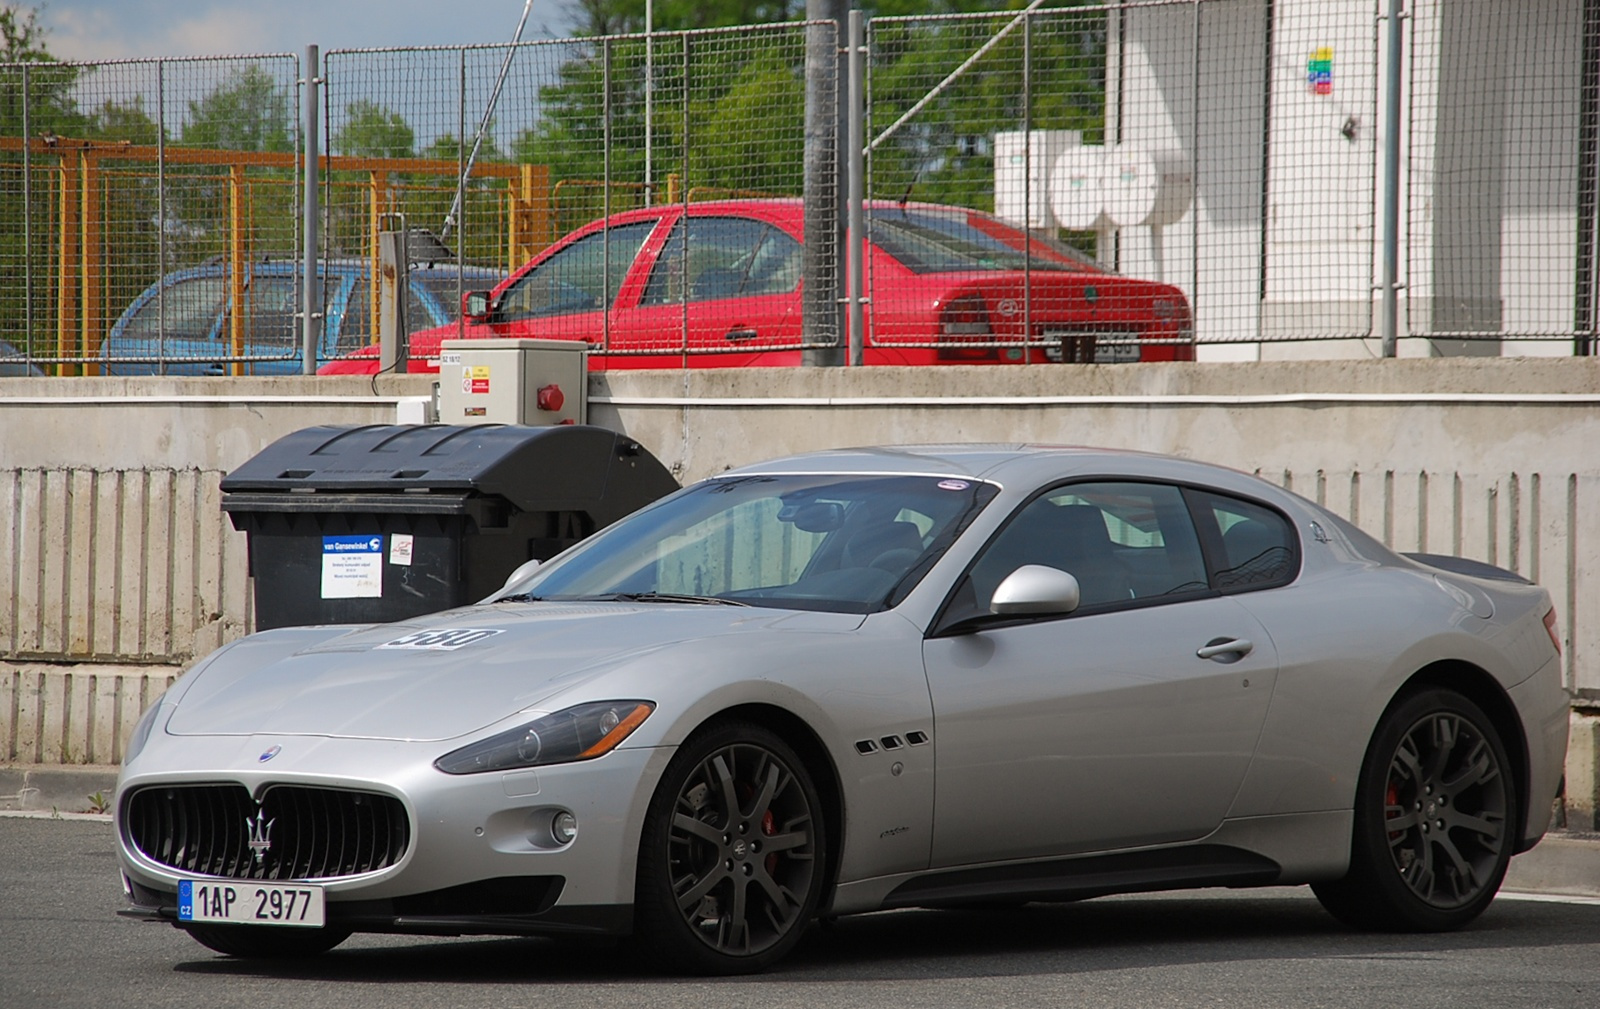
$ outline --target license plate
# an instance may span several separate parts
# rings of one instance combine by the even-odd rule
[[[1105,364],[1110,363],[1132,363],[1140,360],[1140,347],[1138,343],[1131,342],[1108,343],[1099,341],[1095,348],[1095,363]]]
[[[1044,335],[1046,340],[1045,353],[1048,360],[1059,363],[1066,358],[1062,347],[1066,341],[1094,338],[1094,364],[1134,363],[1141,359],[1141,344],[1136,340],[1129,340],[1126,333],[1103,333],[1046,331]]]
[[[305,884],[287,885],[233,881],[208,880],[180,880],[178,898],[178,917],[180,921],[311,927],[325,926],[324,892],[320,886]]]

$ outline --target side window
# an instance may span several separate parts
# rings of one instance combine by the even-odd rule
[[[1207,492],[1194,492],[1201,522],[1214,521],[1219,556],[1213,578],[1217,589],[1229,589],[1269,587],[1289,582],[1298,571],[1297,541],[1290,523],[1279,513],[1259,504]]]
[[[296,317],[299,279],[291,274],[251,278],[243,293],[247,354],[293,356],[298,350],[301,340],[300,320]],[[325,278],[322,301],[324,307],[331,300],[340,282],[337,278]],[[229,317],[225,317],[219,339],[226,343],[231,337]]]
[[[130,319],[124,330],[125,337],[137,339],[155,339],[163,336],[170,339],[201,340],[210,338],[225,304],[227,293],[227,279],[220,275],[186,279],[165,287]]]
[[[1041,564],[1072,573],[1079,581],[1083,607],[1105,606],[1160,597],[1174,598],[1208,590],[1203,554],[1181,492],[1173,486],[1139,483],[1092,483],[1070,485],[1051,491],[1027,504],[990,544],[969,575],[975,613],[987,610],[995,588],[1009,573],[1026,564]]]
[[[675,304],[686,298],[692,302],[792,291],[798,282],[802,260],[800,244],[779,229],[760,221],[735,217],[694,217],[676,223],[653,268],[641,305]]]
[[[243,304],[246,321],[248,353],[269,353],[275,351],[290,353],[299,345],[300,335],[295,316],[296,302],[296,278],[291,276],[253,277],[244,291]],[[225,342],[230,336],[226,325],[221,336]]]
[[[379,339],[378,321],[372,314],[372,285],[364,275],[356,279],[347,303],[335,349],[335,355],[345,355]],[[421,289],[426,285],[414,275],[408,287],[407,312],[406,321],[408,334],[436,327],[450,321],[448,314],[442,316],[436,315],[436,309],[421,295]],[[455,298],[453,278],[446,297]]]
[[[520,279],[502,295],[494,322],[507,322],[533,318],[598,311],[613,303],[626,275],[655,222],[646,221],[609,228],[586,236],[560,250]]]

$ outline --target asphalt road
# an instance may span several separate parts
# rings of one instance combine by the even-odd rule
[[[905,911],[849,918],[813,930],[793,957],[767,976],[721,980],[661,977],[632,962],[621,949],[566,947],[542,940],[355,937],[329,955],[291,964],[245,963],[213,954],[169,927],[116,918],[123,903],[108,823],[0,817],[0,1007],[182,1006],[186,1009],[359,1009],[363,1007],[705,1007],[916,1007],[1219,1006],[1592,1007],[1600,1004],[1600,903],[1499,899],[1473,927],[1455,934],[1418,936],[1366,935],[1345,930],[1327,916],[1305,888],[1148,895],[999,911]]]

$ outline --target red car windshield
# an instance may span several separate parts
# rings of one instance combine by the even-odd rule
[[[979,271],[1020,271],[1026,268],[1050,270],[1102,272],[1098,266],[1082,254],[1061,243],[1030,236],[995,219],[960,211],[944,211],[913,207],[903,208],[877,208],[868,211],[870,240],[916,274]]]

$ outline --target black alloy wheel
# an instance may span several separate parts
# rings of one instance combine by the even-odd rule
[[[787,953],[799,939],[820,900],[825,868],[823,808],[809,773],[795,752],[778,736],[753,723],[725,723],[690,740],[669,765],[652,801],[643,832],[636,896],[636,931],[646,953],[665,969],[706,974],[737,974],[761,970]]]
[[[1344,879],[1312,887],[1326,908],[1342,921],[1360,928],[1399,931],[1442,931],[1461,927],[1482,912],[1496,895],[1514,848],[1519,807],[1510,762],[1492,722],[1473,702],[1451,690],[1432,688],[1414,694],[1392,707],[1380,724],[1367,755],[1358,787],[1350,872]]]

